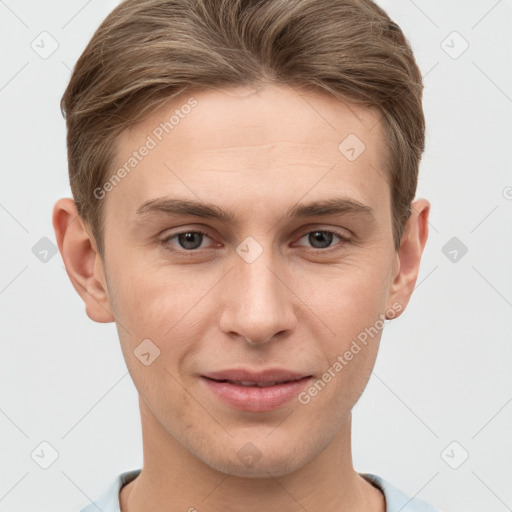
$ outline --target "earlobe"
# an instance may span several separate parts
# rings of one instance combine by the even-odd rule
[[[389,304],[399,303],[401,306],[400,314],[404,311],[409,301],[415,286],[417,279],[422,255],[428,236],[428,218],[430,210],[430,203],[425,199],[418,199],[411,204],[412,212],[407,222],[403,231],[400,247],[397,252],[398,262],[398,271],[394,277],[390,292],[389,300]]]
[[[85,303],[86,312],[91,320],[102,323],[114,322],[114,319],[108,297],[104,272],[103,263],[93,241],[87,231],[84,223],[77,210],[74,200],[70,198],[61,198],[54,206],[52,219],[58,247],[65,265],[67,273],[75,289]]]

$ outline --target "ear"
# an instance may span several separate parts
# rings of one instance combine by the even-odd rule
[[[398,262],[397,270],[394,276],[390,291],[388,306],[398,303],[403,307],[399,310],[394,317],[398,317],[405,309],[413,292],[418,275],[422,253],[428,237],[428,218],[430,210],[430,203],[425,199],[418,199],[411,204],[412,212],[404,228],[399,249],[396,254]]]
[[[56,202],[53,211],[53,225],[59,250],[69,277],[75,289],[85,303],[86,313],[91,320],[102,323],[114,322],[114,318],[108,298],[103,262],[97,251],[96,244],[93,236],[88,234],[83,220],[79,215],[74,200],[70,198],[62,198]]]

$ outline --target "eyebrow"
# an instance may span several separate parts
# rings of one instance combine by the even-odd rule
[[[224,210],[213,204],[166,197],[161,197],[145,201],[136,210],[137,216],[156,215],[177,216],[186,215],[204,218],[216,219],[224,223],[234,223],[236,219],[235,213],[231,210]],[[304,218],[309,217],[348,214],[361,216],[374,217],[374,209],[351,198],[339,197],[305,203],[299,203],[289,209],[284,215],[284,219]]]

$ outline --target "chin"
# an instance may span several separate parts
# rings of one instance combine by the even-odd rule
[[[299,455],[296,446],[283,447],[268,446],[257,448],[252,442],[248,441],[239,449],[233,450],[227,447],[218,452],[209,451],[208,453],[194,454],[205,464],[219,472],[232,476],[246,478],[259,478],[280,477],[291,474],[299,469],[309,461],[308,453],[303,452]],[[232,456],[228,457],[231,452]]]

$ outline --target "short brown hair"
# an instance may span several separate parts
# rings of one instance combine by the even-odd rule
[[[387,163],[392,205],[394,247],[399,248],[403,228],[411,212],[410,205],[416,192],[419,164],[424,147],[425,124],[422,106],[422,78],[409,44],[400,29],[381,8],[369,0],[125,0],[116,7],[100,25],[77,62],[61,102],[61,109],[66,118],[69,174],[72,192],[80,215],[91,227],[100,255],[104,255],[102,201],[95,197],[94,190],[103,185],[114,171],[116,138],[126,127],[139,121],[182,92],[193,89],[264,85],[316,86],[345,101],[378,108],[382,116],[389,149]]]

